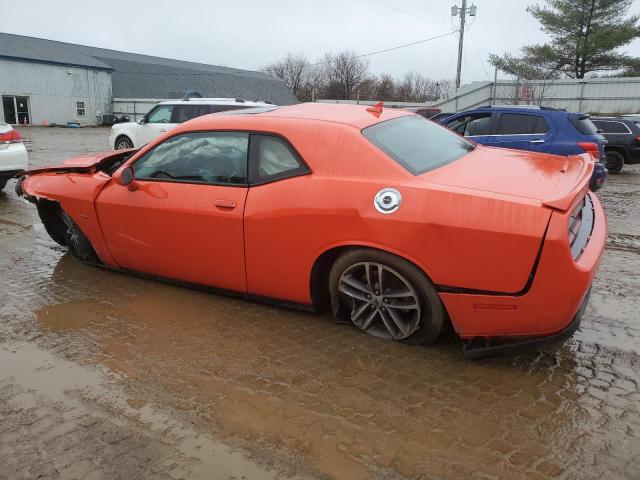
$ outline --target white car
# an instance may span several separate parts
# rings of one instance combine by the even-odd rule
[[[202,115],[237,109],[271,106],[273,105],[264,101],[254,102],[230,98],[191,98],[187,99],[162,102],[153,107],[144,117],[135,122],[117,123],[112,126],[108,143],[115,149],[140,148],[160,135],[181,123]]]
[[[28,156],[27,151],[22,141],[20,133],[7,123],[0,122],[0,190],[5,187],[9,179],[15,175],[27,169],[28,165]]]

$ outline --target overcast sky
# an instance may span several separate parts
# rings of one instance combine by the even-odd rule
[[[291,51],[302,51],[313,61],[328,51],[353,50],[359,53],[368,53],[451,32],[459,18],[449,15],[455,0],[224,0],[111,0],[98,2],[93,0],[0,0],[0,31],[125,51],[255,70]],[[533,0],[475,0],[478,16],[469,19],[471,23],[466,36],[462,83],[493,78],[493,68],[485,61],[490,53],[518,52],[520,46],[546,40],[537,23],[525,9]],[[456,75],[457,35],[450,35],[427,43],[369,57],[371,72],[400,76],[411,69],[434,79],[452,78]],[[640,41],[636,41],[627,48],[630,54],[640,57]],[[635,0],[631,12],[640,12],[640,0]]]

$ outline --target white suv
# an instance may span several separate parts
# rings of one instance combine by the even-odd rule
[[[7,123],[0,122],[0,190],[5,187],[9,179],[15,175],[27,169],[28,163],[28,156],[27,151],[22,141],[20,133]]]
[[[237,109],[271,106],[272,104],[260,101],[256,102],[245,101],[240,99],[224,98],[192,98],[188,99],[161,102],[154,107],[142,118],[135,122],[118,123],[112,126],[108,143],[115,149],[140,148],[160,135],[181,123],[202,115]]]

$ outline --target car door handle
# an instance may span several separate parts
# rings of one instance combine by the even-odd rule
[[[158,132],[166,132],[167,130],[168,129],[162,128],[158,130],[160,131]]]
[[[219,199],[215,201],[215,205],[218,207],[231,209],[235,208],[237,204],[236,202],[232,200]]]
[[[546,141],[543,139],[535,139],[530,141],[530,144],[542,144]]]

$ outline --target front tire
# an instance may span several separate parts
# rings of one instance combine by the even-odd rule
[[[386,252],[365,248],[351,250],[339,257],[333,265],[329,279],[329,284],[333,314],[336,319],[349,321],[365,333],[410,344],[433,344],[441,333],[446,317],[444,308],[431,282],[416,266],[406,260]]]
[[[117,138],[114,146],[116,151],[117,150],[126,149],[130,149],[134,148],[134,147],[133,143],[129,137],[122,135]]]
[[[624,156],[620,153],[616,151],[607,151],[605,155],[606,155],[606,166],[609,172],[615,174],[619,173],[622,169],[624,165]]]
[[[72,255],[84,263],[96,265],[101,263],[90,242],[82,232],[75,222],[71,218],[67,213],[61,210],[61,217],[66,227],[66,229],[64,233],[65,243]]]

